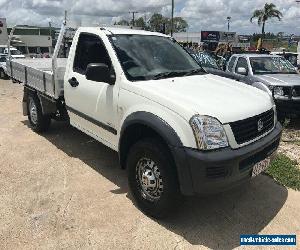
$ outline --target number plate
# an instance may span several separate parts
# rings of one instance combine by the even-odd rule
[[[254,165],[252,172],[252,177],[254,177],[258,175],[266,169],[267,169],[268,165],[269,167],[270,162],[270,158],[267,158],[263,160]]]

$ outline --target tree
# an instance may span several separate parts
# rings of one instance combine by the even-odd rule
[[[163,28],[164,24],[165,26],[168,21],[167,18],[163,17],[162,15],[158,13],[154,13],[151,17],[149,21],[148,21],[150,28],[151,31],[161,32]]]
[[[145,28],[146,26],[146,24],[143,17],[141,17],[135,20],[135,26],[138,27]],[[130,23],[132,26],[132,21]]]
[[[188,27],[188,25],[186,21],[181,17],[174,17],[173,20],[173,28],[174,32],[185,32]],[[171,19],[170,21],[170,25],[169,25],[171,29]]]
[[[129,26],[129,22],[126,20],[121,20],[119,21],[114,23],[115,25],[128,26]]]
[[[171,19],[163,16],[163,15],[156,13],[154,13],[148,22],[149,24],[150,30],[158,32],[162,32],[168,34],[171,32]],[[185,32],[188,27],[188,25],[186,21],[181,17],[174,17],[173,22],[173,31],[176,32]]]
[[[268,4],[269,3],[266,3],[263,9],[258,9],[254,11],[250,20],[251,23],[256,17],[258,20],[258,25],[261,26],[262,26],[262,35],[266,34],[265,33],[265,27],[266,21],[272,18],[277,18],[280,22],[283,16],[283,15],[280,11],[276,9],[276,5],[272,3]]]

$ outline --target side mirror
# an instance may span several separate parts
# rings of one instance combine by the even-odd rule
[[[237,72],[239,74],[243,75],[247,75],[247,71],[246,68],[242,67],[238,67]]]
[[[115,83],[115,76],[111,74],[109,67],[106,64],[102,63],[91,63],[89,64],[88,65],[85,74],[87,80],[89,80],[99,82],[104,82],[109,84],[112,85]]]

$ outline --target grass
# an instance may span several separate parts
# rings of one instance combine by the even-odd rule
[[[296,190],[300,191],[300,169],[298,165],[297,167],[297,162],[290,159],[290,158],[283,154],[278,154],[277,156],[266,171],[266,173],[275,179],[280,184],[293,189]]]
[[[297,144],[295,145],[300,146],[300,141],[295,141],[294,144]]]

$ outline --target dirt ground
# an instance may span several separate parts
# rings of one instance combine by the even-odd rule
[[[299,169],[300,167],[300,119],[298,120],[291,120],[291,121],[287,123],[286,127],[283,132],[282,141],[280,147],[279,152],[281,152],[288,156],[290,158],[297,161],[298,163]]]
[[[119,168],[117,154],[89,137],[64,123],[54,123],[50,131],[42,135],[35,134],[28,126],[27,118],[21,115],[22,86],[5,81],[0,80],[0,249],[202,249],[206,248],[217,249],[230,249],[239,247],[239,234],[293,234],[297,232],[300,239],[300,192],[291,190],[277,184],[269,176],[261,175],[241,187],[225,193],[204,198],[196,197],[187,198],[177,214],[165,221],[157,221],[145,216],[135,207],[128,192],[126,172]]]

